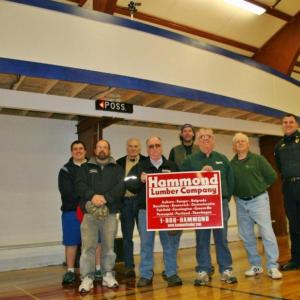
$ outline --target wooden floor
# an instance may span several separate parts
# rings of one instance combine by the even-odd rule
[[[195,276],[194,268],[195,264],[195,248],[179,250],[179,273],[184,282],[184,286],[167,288],[166,284],[160,276],[163,266],[162,261],[162,257],[160,253],[155,255],[155,275],[152,287],[140,289],[135,289],[135,280],[125,280],[121,274],[116,274],[120,284],[119,289],[115,290],[102,287],[100,283],[95,284],[94,290],[89,294],[82,297],[78,292],[79,281],[74,286],[66,287],[61,287],[61,279],[64,269],[62,266],[55,266],[18,271],[6,272],[0,273],[0,299],[11,300],[47,299],[51,300],[60,299],[82,299],[86,300],[97,299],[159,300],[166,299],[172,300],[213,299],[226,299],[230,300],[245,299],[300,299],[300,271],[295,271],[285,272],[282,280],[272,280],[265,273],[254,278],[245,278],[244,273],[245,269],[249,267],[243,247],[241,242],[234,242],[229,244],[234,260],[234,271],[238,279],[238,283],[233,285],[220,282],[218,272],[215,273],[209,286],[199,287],[195,287],[193,284]],[[280,261],[284,261],[288,260],[287,239],[279,239],[280,251],[281,252]],[[262,246],[260,240],[259,245],[260,252],[262,252]],[[214,254],[214,246],[212,250]],[[120,265],[117,269],[121,269]]]

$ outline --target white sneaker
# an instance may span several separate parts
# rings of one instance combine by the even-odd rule
[[[115,278],[113,273],[111,272],[105,272],[107,273],[103,276],[102,285],[110,288],[118,287],[119,285]]]
[[[251,268],[245,272],[245,276],[248,277],[256,276],[257,275],[263,273],[263,268],[260,266],[251,266]]]
[[[268,270],[268,276],[272,278],[273,279],[281,279],[282,277],[282,273],[276,268],[272,268]]]
[[[84,277],[79,287],[79,292],[82,293],[86,293],[90,291],[93,287],[93,279],[89,278],[91,277],[85,276],[87,277]]]
[[[210,281],[210,277],[208,273],[204,271],[199,271],[201,272],[197,272],[196,278],[194,282],[194,285],[197,286],[202,286],[208,284]]]
[[[220,280],[225,282],[229,284],[237,283],[237,279],[233,274],[232,270],[228,270],[230,269],[226,270],[222,273],[221,274]]]

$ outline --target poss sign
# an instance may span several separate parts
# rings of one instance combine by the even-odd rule
[[[96,104],[96,110],[109,111],[113,112],[126,113],[133,113],[133,104],[118,102],[111,101],[107,100],[103,100],[99,99],[100,100],[96,100],[95,106]]]

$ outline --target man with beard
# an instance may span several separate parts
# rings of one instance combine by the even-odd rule
[[[222,202],[223,218],[224,227],[216,229],[204,229],[196,230],[196,256],[197,262],[196,273],[197,271],[196,279],[194,283],[196,286],[205,285],[209,282],[211,278],[210,274],[212,270],[211,265],[210,244],[211,230],[213,234],[216,248],[217,260],[219,266],[220,280],[230,284],[238,282],[236,278],[232,273],[232,257],[228,246],[227,235],[227,225],[229,217],[229,210],[228,203],[232,195],[234,187],[234,177],[232,169],[226,156],[213,150],[215,145],[215,138],[212,129],[206,128],[201,128],[198,133],[197,138],[200,151],[187,157],[181,167],[181,171],[208,171],[219,170],[221,174]]]
[[[291,245],[291,260],[282,267],[282,271],[288,271],[298,269],[300,269],[300,216],[299,218],[300,210],[300,133],[298,130],[298,125],[297,118],[294,114],[289,114],[284,116],[282,122],[282,127],[284,136],[278,143],[275,148],[275,158],[278,169],[280,171],[282,178],[282,188],[284,196],[284,202],[285,210],[289,223],[289,230]]]
[[[116,213],[119,212],[121,201],[124,191],[124,173],[122,169],[110,155],[110,145],[108,141],[99,139],[94,150],[95,156],[80,168],[76,181],[76,187],[81,199],[81,207],[85,213],[83,219],[81,226],[82,248],[82,252],[80,260],[80,270],[82,278],[82,282],[78,289],[80,293],[88,292],[93,288],[93,284],[95,264],[95,255],[98,239],[98,233],[100,233],[102,249],[101,258],[101,267],[103,274],[103,278],[102,285],[111,288],[118,287],[118,283],[115,278],[113,271],[115,265],[116,255],[114,252],[114,242],[117,232],[117,218]]]
[[[181,143],[181,144],[174,146],[171,150],[169,156],[169,160],[174,161],[178,167],[179,168],[180,168],[183,162],[186,157],[197,152],[199,152],[199,148],[198,146],[194,144],[195,138],[195,130],[191,124],[190,124],[185,123],[181,128],[181,130],[179,136]],[[176,249],[176,252],[179,248],[180,240],[182,233],[181,229],[177,231],[175,231],[169,232],[174,235],[174,239],[172,240]],[[165,273],[163,270],[162,275],[164,279],[166,278]],[[212,268],[212,273],[214,270],[212,266]]]
[[[185,124],[181,127],[181,131],[179,136],[181,143],[181,144],[176,146],[171,149],[169,156],[169,160],[174,161],[180,169],[180,167],[186,157],[194,153],[199,152],[199,147],[196,145],[194,145],[195,135],[195,131],[192,125],[190,124]]]

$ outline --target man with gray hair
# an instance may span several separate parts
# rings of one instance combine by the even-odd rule
[[[135,224],[138,226],[138,200],[137,195],[133,193],[128,190],[126,190],[125,194],[122,200],[122,204],[120,217],[123,240],[123,250],[125,270],[125,277],[129,278],[131,277],[135,277],[134,250],[133,235]],[[133,166],[134,167],[138,162],[143,160],[146,156],[141,155],[141,145],[139,139],[135,138],[131,138],[127,140],[126,149],[127,155],[122,157],[116,161],[122,167],[125,172],[126,177]]]
[[[279,271],[277,262],[279,255],[278,244],[272,226],[270,211],[270,206],[268,192],[265,190],[276,181],[276,174],[274,170],[267,160],[261,155],[253,153],[249,150],[249,140],[248,136],[242,133],[236,133],[233,138],[233,149],[236,154],[231,161],[231,165],[233,169],[235,178],[235,184],[234,195],[236,199],[236,204],[237,220],[239,232],[241,238],[247,251],[248,259],[251,265],[250,269],[245,272],[245,276],[254,276],[263,273],[262,260],[257,250],[257,244],[254,229],[255,222],[258,225],[264,246],[267,260],[267,275],[273,279],[281,279],[282,275]]]
[[[210,229],[202,229],[196,230],[196,256],[197,262],[196,273],[197,271],[196,279],[194,283],[197,286],[206,285],[211,279],[212,266],[211,266],[210,243],[211,232],[213,231],[217,256],[217,262],[219,266],[219,271],[221,275],[221,280],[230,284],[238,282],[232,271],[232,257],[228,246],[227,235],[227,225],[229,217],[229,210],[228,203],[232,195],[234,184],[234,179],[232,169],[226,156],[218,152],[214,151],[215,139],[212,128],[201,128],[198,132],[197,137],[198,145],[200,151],[187,157],[181,167],[181,171],[208,171],[219,170],[221,174],[222,202],[223,220],[224,228]]]
[[[155,236],[155,231],[147,231],[146,222],[146,203],[147,199],[146,194],[146,174],[157,173],[166,173],[175,172],[178,170],[176,165],[173,161],[168,160],[162,155],[163,151],[161,139],[154,136],[147,139],[146,143],[148,156],[145,160],[141,161],[135,166],[131,170],[128,177],[132,177],[136,178],[126,181],[126,185],[128,189],[137,194],[139,203],[139,225],[138,227],[141,241],[140,260],[140,278],[137,284],[137,287],[144,287],[152,284],[153,275],[154,255],[153,255]],[[176,248],[172,240],[174,236],[169,235],[167,231],[159,231],[159,235],[163,250],[163,257],[165,268],[166,279],[168,283],[168,286],[177,286],[182,284],[182,280],[177,274],[177,261]]]

